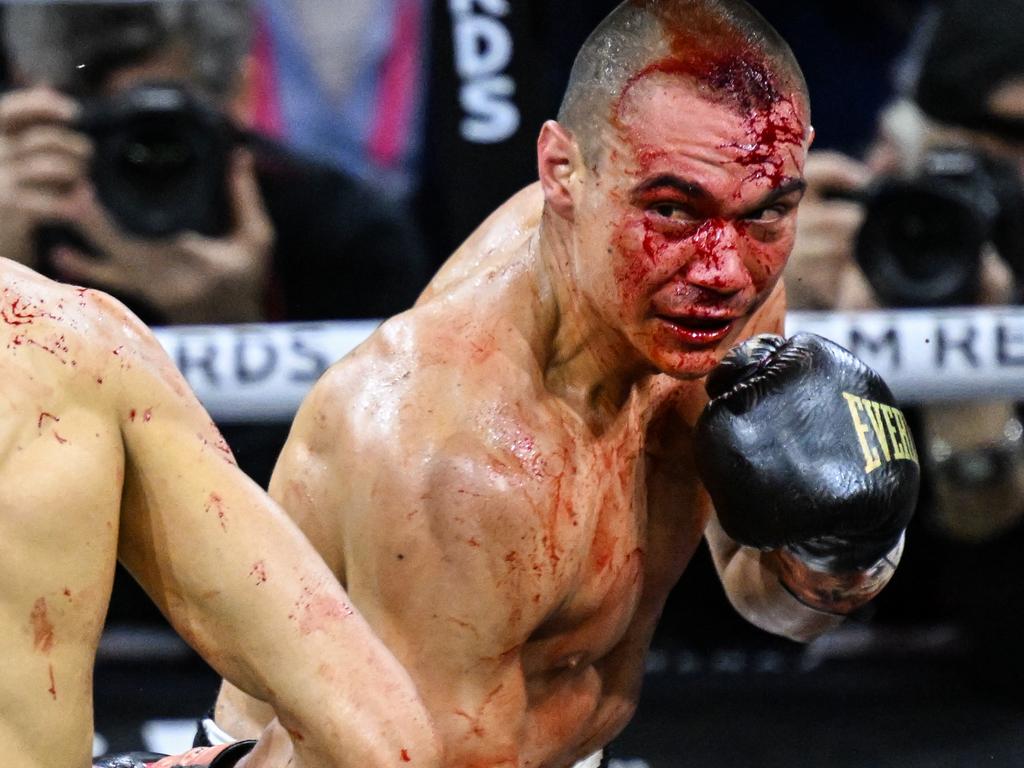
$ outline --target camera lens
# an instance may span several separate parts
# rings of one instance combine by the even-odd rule
[[[987,238],[990,224],[985,215],[964,201],[962,194],[933,182],[889,180],[878,187],[868,198],[866,216],[856,242],[856,258],[863,272],[882,301],[893,306],[921,307],[962,304],[971,302],[977,289],[981,249]]]
[[[184,140],[181,135],[156,126],[147,126],[126,137],[119,162],[120,170],[127,182],[140,185],[163,185],[179,183],[181,179],[194,171],[198,157],[194,147]]]
[[[156,239],[189,230],[212,236],[222,235],[231,226],[226,186],[227,164],[233,137],[226,122],[180,89],[170,86],[144,85],[123,94],[111,104],[101,104],[83,129],[94,137],[95,148],[91,176],[101,202],[123,229],[145,238]]]

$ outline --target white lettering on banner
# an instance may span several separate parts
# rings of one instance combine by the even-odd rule
[[[464,16],[458,20],[454,28],[455,40],[455,57],[456,71],[463,80],[471,80],[494,75],[501,72],[511,61],[513,49],[512,37],[507,28],[497,20],[484,16]]]
[[[329,324],[284,324],[213,327],[188,326],[158,329],[157,336],[212,416],[220,422],[255,421],[288,421],[319,376],[335,361],[341,358],[366,338],[377,325],[378,321],[359,321]]]
[[[510,7],[508,0],[450,0],[449,4],[452,11],[462,14],[468,14],[473,13],[475,5],[481,6],[483,10],[495,16],[504,16],[508,14]]]
[[[896,396],[904,402],[996,398],[1024,400],[1024,308],[980,308],[969,310],[840,313],[791,312],[787,319],[787,334],[811,331],[841,344],[881,374]],[[321,323],[161,328],[155,333],[209,411],[219,421],[289,421],[314,382],[328,366],[349,352],[370,334],[379,321],[343,321]]]
[[[1024,310],[1007,307],[968,308],[970,309],[912,310],[893,312],[830,313],[792,313],[788,320],[787,332],[810,331],[831,339],[848,349],[881,374],[898,398],[910,402],[998,397],[1024,399]]]
[[[501,20],[510,10],[508,3],[503,0],[477,0],[479,8],[475,8],[472,0],[449,0],[449,8],[452,16],[455,69],[460,79],[459,104],[466,115],[460,124],[460,134],[465,140],[480,144],[496,143],[508,139],[518,130],[521,118],[519,110],[513,99],[516,91],[515,82],[505,71],[512,59],[514,48],[513,40],[508,28]]]

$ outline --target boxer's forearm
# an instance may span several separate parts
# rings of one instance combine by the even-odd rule
[[[769,632],[801,642],[807,642],[839,625],[843,617],[815,610],[802,603],[784,588],[770,562],[772,554],[745,547],[737,547],[722,571],[723,584],[730,602],[743,617],[755,625]]]
[[[770,553],[740,545],[725,534],[716,518],[711,518],[705,533],[712,557],[728,598],[739,614],[755,625],[769,632],[801,642],[806,642],[839,625],[843,618],[814,610],[800,602],[781,584]]]

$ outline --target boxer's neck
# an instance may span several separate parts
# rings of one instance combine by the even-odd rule
[[[586,263],[579,256],[570,223],[549,211],[544,212],[535,246],[535,259],[538,266],[538,286],[546,343],[541,361],[546,388],[564,401],[585,420],[595,432],[600,432],[618,416],[637,387],[657,373],[649,363],[642,359],[619,330],[606,322],[586,300],[579,286],[578,265]]]

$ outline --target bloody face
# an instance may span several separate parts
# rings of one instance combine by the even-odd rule
[[[777,282],[793,245],[796,208],[804,190],[803,166],[810,134],[798,103],[784,97],[754,104],[711,96],[694,77],[658,69],[644,74],[628,86],[609,123],[605,149],[594,172],[588,176],[576,219],[582,290],[604,321],[621,332],[638,355],[661,372],[685,378],[705,375],[739,338],[750,315],[765,301]]]

